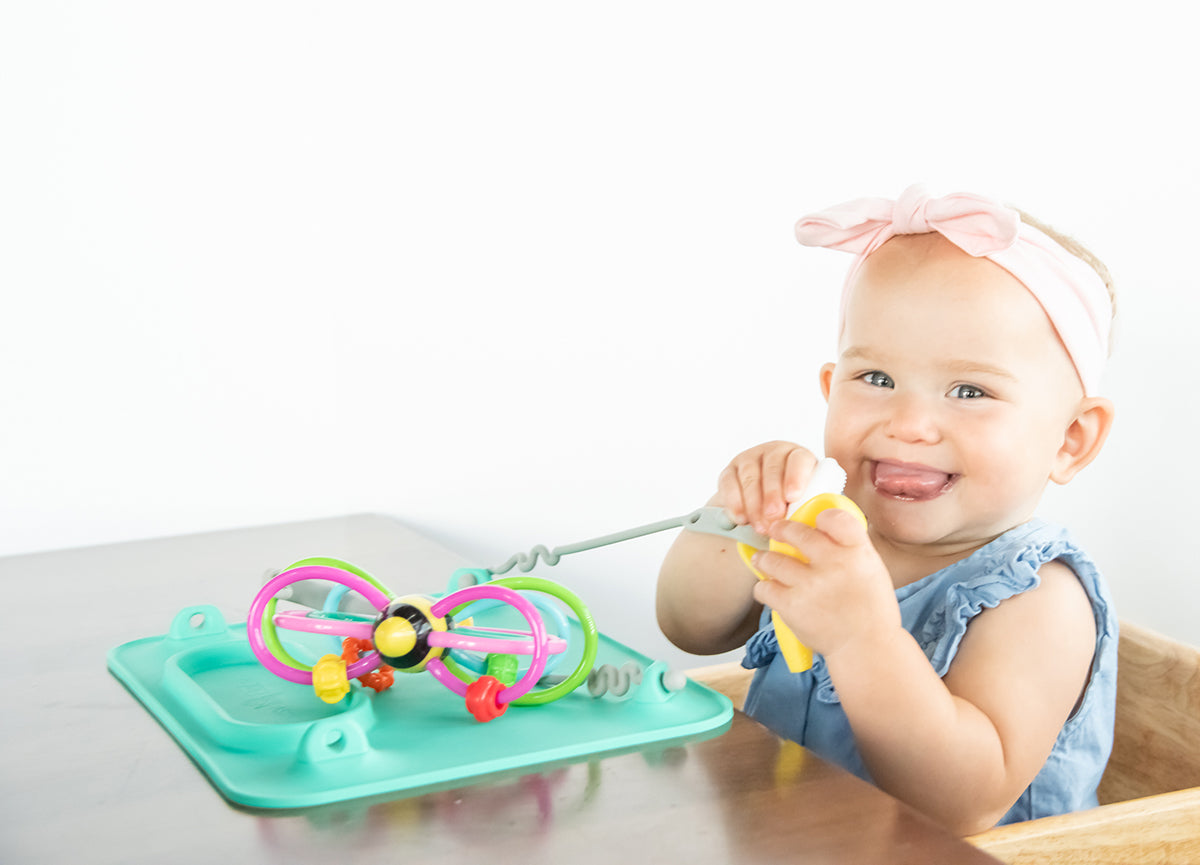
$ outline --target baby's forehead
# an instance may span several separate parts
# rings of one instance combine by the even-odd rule
[[[1015,308],[1049,321],[1039,302],[1017,278],[989,259],[970,256],[938,234],[895,236],[866,259],[851,280],[847,314],[884,305],[897,307],[897,312],[911,311],[936,312],[970,321],[993,310]]]
[[[980,264],[993,264],[985,258],[972,256],[937,232],[893,236],[864,260],[859,271],[887,269],[892,270],[909,270],[957,265],[968,269]]]
[[[1052,324],[1038,300],[1020,281],[990,260],[972,257],[950,245],[949,249],[925,235],[893,239],[866,260],[852,282],[839,341],[841,350],[849,344],[863,346],[884,343],[897,350],[931,352],[943,345],[955,345],[960,356],[968,356],[973,347],[981,351],[995,351],[997,344],[1044,359],[1066,353]]]

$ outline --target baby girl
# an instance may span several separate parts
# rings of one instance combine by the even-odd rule
[[[863,509],[867,528],[846,510],[825,510],[812,528],[785,518],[817,461],[808,448],[778,440],[739,453],[722,473],[712,500],[736,521],[804,552],[807,563],[779,552],[758,552],[753,565],[768,579],[758,582],[726,539],[685,531],[670,548],[658,582],[658,619],[667,638],[686,651],[707,655],[747,645],[746,666],[758,667],[744,709],[761,723],[859,774],[963,835],[1011,822],[1093,806],[1112,742],[1118,621],[1098,568],[1065,530],[1033,515],[1047,483],[1066,484],[1098,455],[1112,425],[1114,406],[1099,393],[1113,311],[1106,270],[1086,250],[1013,209],[973,194],[934,198],[916,186],[896,200],[862,199],[804,218],[796,227],[801,243],[847,251],[855,255],[842,295],[837,359],[819,370],[819,384],[828,404],[823,451],[846,471],[846,495]],[[810,671],[791,673],[777,649],[770,608],[817,654]]]

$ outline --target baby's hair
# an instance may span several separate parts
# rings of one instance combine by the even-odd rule
[[[1110,272],[1105,264],[1093,253],[1074,238],[1059,231],[1018,208],[1014,208],[1018,213],[1022,221],[1044,233],[1070,253],[1091,267],[1100,277],[1107,290],[1114,317],[1116,313],[1116,300],[1114,282]]]

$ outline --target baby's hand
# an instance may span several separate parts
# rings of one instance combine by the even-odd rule
[[[718,480],[718,494],[720,503],[736,523],[750,525],[760,534],[765,534],[772,522],[785,518],[788,504],[799,497],[817,462],[815,456],[805,448],[789,442],[774,441],[750,449],[736,456],[722,472]]]
[[[798,549],[808,560],[807,564],[780,552],[758,552],[753,559],[754,565],[768,578],[755,586],[754,598],[777,611],[803,643],[826,656],[851,644],[890,633],[901,625],[899,608],[888,570],[869,539],[867,530],[853,514],[833,507],[818,514],[815,528],[784,519],[769,526],[768,536]]]

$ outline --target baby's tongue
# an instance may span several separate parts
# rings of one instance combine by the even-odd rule
[[[874,474],[874,484],[876,489],[883,494],[895,497],[920,501],[934,498],[942,493],[947,487],[951,479],[947,473],[924,467],[908,464],[903,465],[881,462],[876,464]]]

